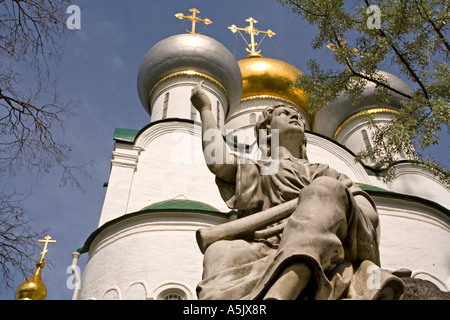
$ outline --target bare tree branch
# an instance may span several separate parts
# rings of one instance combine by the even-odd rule
[[[11,182],[17,172],[27,169],[31,176],[39,177],[54,168],[62,169],[61,184],[71,184],[81,188],[80,175],[87,175],[86,164],[73,166],[68,163],[71,148],[62,141],[65,123],[76,103],[62,97],[57,81],[52,76],[50,60],[59,61],[62,56],[62,38],[67,32],[65,21],[66,10],[71,1],[65,0],[0,0],[0,179],[0,189],[11,190]],[[23,199],[14,193],[10,194],[0,193],[0,276],[4,279],[4,283],[9,287],[14,269],[23,272],[29,267],[33,267],[29,260],[30,251],[38,233],[32,232],[22,204]],[[19,72],[26,66],[26,73]]]
[[[34,266],[33,255],[30,253],[37,252],[37,244],[36,239],[44,234],[44,232],[38,233],[31,231],[30,221],[25,216],[24,210],[21,204],[25,198],[15,193],[9,194],[2,192],[0,196],[0,263],[0,276],[4,279],[3,283],[5,287],[11,287],[15,274],[19,273],[25,277],[29,275]]]

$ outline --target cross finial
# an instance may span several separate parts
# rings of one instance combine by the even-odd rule
[[[269,38],[277,34],[272,31],[272,30],[263,31],[259,30],[254,27],[254,23],[258,23],[257,22],[254,18],[251,17],[245,20],[245,21],[249,22],[250,25],[244,28],[239,28],[235,25],[233,24],[232,26],[228,27],[233,33],[239,32],[242,37],[248,46],[250,48],[246,48],[246,49],[250,54],[250,56],[260,56],[260,54],[261,50],[257,51],[258,47],[259,47],[258,43],[255,42],[255,40],[254,36],[260,34],[258,33],[263,33],[265,38],[266,34]],[[249,34],[251,38],[251,42],[249,44],[245,39],[240,32],[240,31],[244,31]],[[262,44],[262,39],[261,42]]]
[[[202,19],[196,16],[197,13],[200,13],[200,11],[195,8],[189,9],[189,11],[193,13],[192,14],[191,16],[187,16],[182,13],[178,13],[174,15],[181,20],[184,19],[188,19],[192,21],[192,27],[191,31],[187,30],[185,30],[189,33],[194,34],[201,34],[195,32],[195,28],[196,22],[202,22],[208,25],[209,24],[213,23],[210,19],[206,18],[207,19]]]
[[[40,255],[41,255],[41,259],[40,259],[39,263],[42,263],[44,261],[44,257],[45,255],[48,251],[47,249],[48,243],[56,243],[56,240],[51,240],[51,238],[48,234],[43,240],[38,240],[38,242],[45,243],[44,248]]]
[[[347,52],[351,52],[356,55],[360,55],[360,51],[358,49],[354,48],[353,49],[349,48],[346,44],[346,40],[341,38],[336,39],[338,40],[339,45],[337,46],[331,43],[326,46],[329,49],[333,51],[334,51],[340,47],[344,48]],[[348,65],[347,66],[349,70],[352,65],[353,65],[351,62],[349,57],[347,57],[346,60]]]

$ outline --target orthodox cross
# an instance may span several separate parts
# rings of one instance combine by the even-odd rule
[[[277,34],[272,31],[272,30],[263,31],[259,30],[254,27],[254,23],[258,23],[257,22],[254,18],[251,17],[245,20],[246,21],[250,23],[250,25],[244,28],[239,28],[235,25],[234,24],[229,27],[228,28],[234,33],[239,32],[241,36],[244,40],[248,46],[250,48],[246,48],[246,49],[252,56],[256,56],[260,55],[261,50],[257,51],[258,47],[259,47],[258,43],[255,42],[255,40],[254,36],[259,34],[260,33],[264,34],[264,37],[267,35],[269,38]],[[246,40],[242,35],[240,31],[244,31],[249,34],[251,38],[251,42],[249,44]],[[264,38],[261,40],[261,44],[262,42]]]
[[[207,19],[202,19],[196,16],[197,13],[200,13],[200,11],[195,8],[189,9],[189,11],[193,13],[192,14],[191,16],[187,16],[182,13],[178,13],[174,15],[181,20],[184,19],[188,19],[192,21],[192,31],[186,30],[188,33],[195,34],[200,34],[195,32],[195,28],[196,22],[202,22],[208,25],[209,24],[213,23],[210,19],[206,18]]]
[[[41,255],[40,263],[42,263],[44,261],[44,257],[45,255],[48,251],[47,249],[48,243],[56,243],[56,240],[51,240],[51,238],[48,234],[43,240],[38,240],[38,242],[45,243],[44,248],[40,255]]]
[[[354,48],[353,49],[349,48],[346,44],[346,40],[341,38],[338,38],[339,46],[340,47],[344,48],[347,52],[351,52],[356,55],[360,55],[360,51],[358,49]],[[330,43],[326,47],[331,50],[334,51],[338,49],[338,46],[335,45]],[[350,60],[349,56],[347,56],[346,59],[348,65],[347,66],[349,70],[350,68],[353,64]]]

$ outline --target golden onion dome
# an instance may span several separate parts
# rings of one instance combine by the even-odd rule
[[[238,62],[242,74],[243,84],[243,89],[242,100],[261,97],[272,97],[288,101],[296,105],[308,114],[307,105],[307,97],[305,92],[297,88],[293,87],[297,77],[303,74],[299,69],[292,65],[283,61],[269,58],[265,58],[259,55],[249,55],[248,57]]]
[[[45,300],[47,295],[47,290],[43,282],[41,275],[41,270],[45,266],[44,262],[40,262],[36,264],[37,269],[32,276],[21,283],[17,288],[15,294],[15,300]]]

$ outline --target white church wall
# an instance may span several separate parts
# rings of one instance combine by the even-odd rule
[[[433,201],[443,206],[448,209],[450,209],[450,190],[446,189],[439,181],[428,172],[409,163],[399,163],[396,167],[396,177],[394,181],[388,184],[390,190],[400,193],[417,196],[426,199]]]
[[[254,110],[249,110],[249,111],[241,113],[228,121],[226,125],[227,133],[234,131],[234,135],[238,136],[239,143],[243,143],[252,144],[255,140],[254,128],[256,121],[261,113],[253,111]],[[250,118],[255,118],[255,122],[251,123]]]
[[[222,199],[215,183],[215,176],[208,170],[203,156],[200,133],[200,126],[187,122],[164,122],[151,127],[138,138],[135,144],[144,148],[140,155],[136,171],[130,191],[127,212],[136,212],[152,203],[180,197],[209,204],[223,212],[228,212],[229,210]]]
[[[120,143],[116,143],[113,153],[113,158],[111,162],[111,169],[110,176],[100,219],[99,226],[125,213],[127,209],[128,197],[129,191],[131,187],[139,156],[140,149],[132,145]]]
[[[138,211],[152,203],[180,197],[210,204],[222,212],[226,212],[230,210],[222,199],[215,183],[215,177],[207,168],[202,151],[200,125],[187,121],[169,121],[158,123],[149,127],[139,135],[134,145],[121,143],[116,143],[112,163],[111,171],[101,216],[99,226],[126,213]]]
[[[370,128],[365,116],[360,116],[351,120],[343,126],[336,136],[336,140],[356,154],[357,153],[365,150],[373,145],[372,138],[373,133],[374,129]],[[393,120],[392,114],[388,113],[374,113],[371,115],[373,121],[379,125],[382,125],[389,122]],[[365,130],[367,135],[366,140],[362,132],[364,130]]]
[[[450,290],[450,252],[448,248],[450,241],[450,217],[439,211],[423,204],[409,199],[389,198],[378,196],[372,196],[376,203],[380,219],[381,231],[380,252],[382,268],[393,271],[402,268],[412,269],[412,276],[431,281],[444,291]]]
[[[151,118],[152,122],[163,119],[163,111],[166,98],[167,100],[167,110],[165,118],[181,118],[190,119],[191,113],[191,108],[190,99],[191,91],[193,87],[189,87],[177,85],[178,86],[174,86],[166,87],[160,92],[155,101],[152,108],[152,113]]]
[[[366,184],[370,182],[368,175],[363,166],[355,161],[353,155],[338,145],[326,139],[314,134],[306,133],[307,143],[307,155],[310,162],[327,164],[332,168],[348,176],[353,182],[364,183]]]
[[[107,228],[97,235],[89,250],[89,260],[82,277],[79,299],[132,299],[136,300],[149,299],[161,299],[167,294],[177,294],[186,299],[196,299],[195,289],[201,279],[203,256],[197,245],[195,237],[195,231],[200,228],[225,222],[228,218],[202,213],[180,212],[167,212],[163,213],[147,212],[123,220]]]
[[[200,121],[200,117],[198,113],[193,107],[190,101],[192,90],[200,81],[204,81],[202,87],[205,93],[211,101],[214,117],[219,120],[219,128],[223,131],[225,117],[224,108],[228,110],[228,104],[227,97],[223,90],[214,83],[207,79],[198,76],[179,75],[168,79],[157,85],[152,95],[152,99],[151,103],[152,107],[151,122],[157,121],[166,118],[179,118]],[[163,111],[166,106],[165,116]]]

